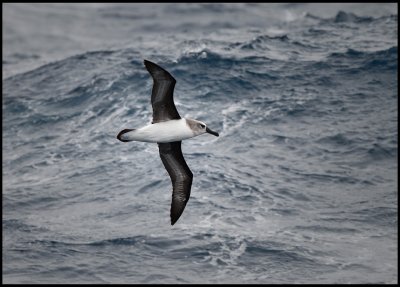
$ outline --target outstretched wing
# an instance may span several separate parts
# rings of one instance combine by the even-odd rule
[[[152,123],[161,122],[181,118],[175,106],[173,99],[173,93],[176,81],[168,72],[156,64],[146,60],[144,60],[144,64],[146,68],[151,75],[153,79],[153,86],[151,100],[153,111],[153,119]]]
[[[171,219],[171,225],[174,225],[181,215],[189,199],[190,195],[191,188],[193,175],[186,163],[182,154],[181,147],[181,140],[176,142],[164,143],[158,143],[160,156],[165,168],[168,172],[172,182],[173,188],[172,200],[170,213]]]

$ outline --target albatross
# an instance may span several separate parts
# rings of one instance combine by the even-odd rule
[[[157,143],[159,148],[159,152],[162,162],[168,173],[172,182],[172,200],[170,212],[171,225],[175,224],[182,214],[189,199],[191,190],[193,175],[186,162],[182,154],[181,145],[182,140],[191,138],[206,133],[219,137],[218,133],[208,128],[204,122],[188,118],[181,118],[175,106],[173,99],[173,93],[176,81],[170,73],[156,64],[148,60],[144,60],[144,64],[147,70],[153,78],[153,83],[151,101],[153,112],[152,124],[136,129],[124,129],[118,133],[117,139],[123,142],[137,141],[146,142]]]

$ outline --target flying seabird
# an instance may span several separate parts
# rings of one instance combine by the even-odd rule
[[[169,72],[152,62],[144,60],[144,64],[153,79],[153,85],[151,98],[151,102],[153,110],[153,119],[151,124],[138,129],[124,129],[118,133],[117,139],[123,142],[136,141],[149,142],[158,143],[160,157],[171,179],[173,188],[170,214],[171,220],[171,225],[175,224],[181,215],[189,199],[193,176],[191,171],[186,163],[181,150],[181,141],[185,139],[191,138],[205,133],[209,133],[218,137],[218,133],[208,128],[205,123],[197,120],[186,118],[181,118],[175,106],[173,99],[173,93],[176,81]]]

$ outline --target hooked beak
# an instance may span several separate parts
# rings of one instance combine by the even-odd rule
[[[206,128],[206,132],[218,137],[219,137],[219,134],[217,132],[213,131],[207,127]]]

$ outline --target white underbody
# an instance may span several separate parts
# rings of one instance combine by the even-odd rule
[[[123,140],[136,141],[162,143],[170,142],[179,141],[190,138],[196,136],[196,135],[190,128],[187,124],[185,119],[173,120],[151,124],[146,126],[126,133],[122,135]]]

